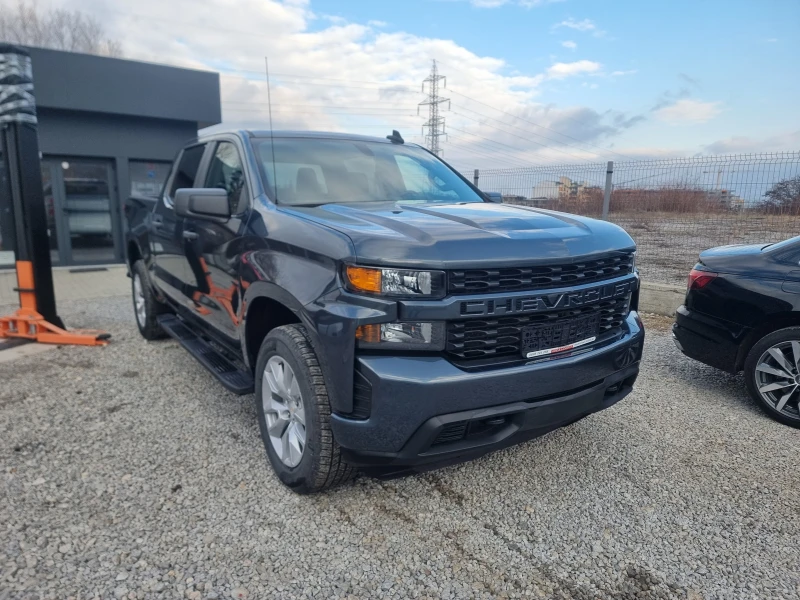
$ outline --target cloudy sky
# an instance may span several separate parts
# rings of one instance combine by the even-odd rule
[[[800,113],[797,109],[800,6],[799,0],[615,0],[207,0],[141,0],[135,4],[118,0],[51,0],[54,6],[78,7],[101,18],[111,36],[121,41],[126,57],[220,71],[225,125],[267,128],[264,57],[268,55],[272,74],[273,116],[276,128],[307,128],[384,135],[395,129],[417,142],[426,113],[417,116],[417,104],[425,99],[420,86],[436,58],[447,85],[445,158],[462,168],[508,166],[537,163],[800,149]]]

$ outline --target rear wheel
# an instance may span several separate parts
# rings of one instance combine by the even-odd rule
[[[282,483],[297,493],[306,494],[318,492],[347,481],[355,474],[355,469],[343,460],[330,426],[330,408],[325,381],[304,327],[300,325],[286,325],[274,329],[264,339],[257,358],[255,396],[262,439],[271,466]]]
[[[166,335],[157,322],[157,316],[165,311],[165,307],[157,300],[150,284],[148,275],[144,262],[140,260],[135,262],[131,270],[133,305],[136,322],[142,336],[149,341],[162,338]]]
[[[791,426],[800,428],[800,327],[789,327],[769,334],[757,342],[749,352],[744,367],[746,382],[750,394],[767,414],[775,420]]]

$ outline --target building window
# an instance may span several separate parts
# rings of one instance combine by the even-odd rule
[[[129,162],[129,170],[131,190],[132,195],[152,196],[155,197],[159,195],[165,181],[169,174],[171,163],[147,161],[135,161],[133,160]]]

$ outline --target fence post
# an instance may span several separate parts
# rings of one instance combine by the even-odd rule
[[[607,166],[607,170],[605,183],[604,198],[602,212],[602,218],[607,221],[609,209],[612,189],[613,169],[613,161],[608,161]]]
[[[473,182],[476,188],[479,184],[479,169],[475,169],[474,171]]]

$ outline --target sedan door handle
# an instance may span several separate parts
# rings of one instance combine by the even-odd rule
[[[184,239],[193,241],[198,239],[199,238],[199,234],[193,231],[184,231],[183,233],[183,237]]]

